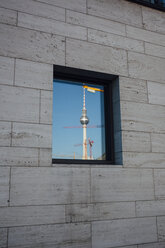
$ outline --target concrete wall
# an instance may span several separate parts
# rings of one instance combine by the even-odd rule
[[[165,248],[165,242],[165,80],[165,13],[122,0],[0,0],[0,153],[0,248],[42,248],[114,248],[118,247],[129,248]],[[120,92],[123,164],[111,166],[107,165],[51,165],[52,93],[53,64],[91,70],[119,75]]]

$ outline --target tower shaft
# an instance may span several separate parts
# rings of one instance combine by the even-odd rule
[[[80,123],[82,124],[83,130],[83,154],[82,159],[86,159],[88,158],[87,153],[87,125],[89,122],[89,120],[87,116],[87,111],[85,105],[85,88],[83,88],[83,104],[82,115],[80,119]]]
[[[81,158],[86,159],[87,159],[87,132],[86,128],[87,130],[87,125],[83,125],[83,157]]]

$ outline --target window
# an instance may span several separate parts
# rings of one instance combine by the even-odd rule
[[[146,6],[160,10],[165,11],[165,0],[129,0],[127,1],[133,2],[144,5],[145,6]]]
[[[52,159],[53,163],[96,163],[100,164],[109,163],[114,163],[114,134],[113,125],[112,82],[117,76],[101,73],[65,67],[59,66],[54,66],[53,95],[53,128],[52,151]]]

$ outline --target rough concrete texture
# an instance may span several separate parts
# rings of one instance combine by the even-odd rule
[[[165,13],[123,0],[0,0],[0,248],[122,248],[165,248],[165,91]],[[78,68],[118,75],[119,79],[121,118],[114,112],[114,116],[120,123],[115,128],[116,150],[116,157],[122,153],[123,159],[123,164],[109,165],[74,165],[58,164],[52,165],[51,158],[52,136],[52,104],[53,82],[53,64]],[[118,111],[118,102],[114,96],[114,110]],[[122,140],[122,148],[117,141],[119,136]]]

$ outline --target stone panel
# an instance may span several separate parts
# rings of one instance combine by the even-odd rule
[[[46,225],[40,226],[22,227],[10,228],[9,231],[9,236],[8,247],[11,248],[21,247],[36,248],[46,247],[47,248],[65,248],[63,247],[72,248],[89,248],[91,247],[90,240],[90,225],[88,224],[61,224],[59,225]]]
[[[164,35],[156,33],[142,29],[137,28],[130,26],[126,26],[126,30],[127,34],[128,37],[133,38],[135,39],[144,41],[155,44],[165,46],[165,42]]]
[[[160,152],[164,153],[165,149],[165,134],[159,134],[153,133],[151,134],[152,150],[153,152],[157,152],[162,153]]]
[[[160,169],[156,169],[154,170],[154,174],[155,190],[155,195],[157,199],[165,199],[165,179],[164,181],[165,175],[165,170]]]
[[[147,91],[147,86],[146,81],[142,80],[129,78],[125,77],[121,77],[119,78],[120,86],[120,100],[124,101],[141,102],[147,103],[148,102]]]
[[[48,33],[60,35],[69,37],[74,38],[85,40],[87,39],[87,29],[83,27],[80,27],[76,25],[69,24],[67,23],[54,20],[27,14],[21,13],[19,13],[18,16],[18,26],[28,28],[35,30],[42,31]]]
[[[8,1],[4,0],[1,0],[0,3],[0,7],[16,10],[27,13],[33,14],[38,16],[42,16],[48,18],[57,19],[55,20],[65,21],[65,10],[61,8],[46,4],[44,4],[39,1],[39,2],[31,0],[12,0]]]
[[[93,248],[107,248],[119,246],[137,244],[157,241],[156,219],[156,218],[139,218],[135,219],[126,219],[109,221],[105,221],[93,222],[92,225],[92,242]]]
[[[40,123],[51,124],[52,124],[52,115],[53,99],[53,95],[52,91],[43,91],[42,89],[41,94],[41,106],[40,119]]]
[[[155,57],[147,55],[140,54],[131,52],[128,52],[129,73],[130,76],[135,78],[139,78],[141,79],[154,81],[162,83],[160,82],[163,82],[164,84],[165,72],[164,67],[165,59]]]
[[[94,202],[102,202],[121,201],[125,201],[148,200],[152,200],[154,197],[154,190],[152,174],[152,170],[146,169],[141,170],[137,169],[127,169],[107,168],[92,168],[92,190],[91,188],[92,200]]]
[[[0,120],[17,121],[40,122],[39,121],[39,90],[32,89],[28,89],[4,85],[0,85]]]
[[[89,14],[102,17],[108,19],[123,23],[129,24],[135,26],[142,26],[142,20],[141,11],[141,7],[138,5],[137,4],[135,8],[135,4],[130,3],[126,1],[120,0],[110,0],[112,1],[106,0],[101,0],[103,1],[97,0],[89,0],[88,3],[88,14]]]
[[[165,107],[163,106],[139,103],[129,102],[121,102],[121,109],[122,129],[125,130],[139,131],[150,132],[156,132],[165,133],[164,117],[165,115]]]
[[[1,219],[0,223],[0,227],[23,226],[28,225],[51,224],[60,223],[64,223],[65,221],[65,206],[61,205],[57,205],[55,206],[51,205],[49,206],[35,206],[15,207],[6,207],[0,208],[0,219]]]
[[[41,89],[52,90],[53,88],[53,66],[48,64],[32,62],[33,61],[21,60],[17,59],[16,62],[15,81],[15,85],[28,87],[33,88]]]
[[[51,125],[33,124],[19,123],[15,123],[13,124],[12,139],[12,145],[14,146],[33,147],[51,148],[52,127]]]
[[[8,205],[9,195],[9,174],[10,170],[9,168],[5,168],[1,167],[0,170],[0,206],[6,206]]]
[[[165,47],[152,44],[148,43],[145,43],[145,53],[151,55],[156,56],[161,58],[165,58]]]
[[[11,206],[15,205],[28,205],[51,204],[57,204],[80,203],[85,203],[89,202],[90,195],[89,178],[89,169],[73,168],[55,168],[42,167],[38,168],[12,168],[11,193]]]
[[[165,84],[161,84],[152,82],[149,82],[147,83],[148,87],[148,91],[149,103],[154,104],[165,105],[165,99],[164,95],[165,91]]]
[[[165,241],[165,216],[161,216],[163,217],[157,217],[157,221],[158,231],[158,237],[159,241]]]
[[[143,53],[144,51],[143,41],[139,41],[125,37],[120,36],[113,34],[111,34],[104,32],[101,31],[90,29],[88,31],[88,41],[104,45],[109,46],[111,46],[116,48],[120,48],[126,50],[134,51]]]
[[[120,35],[125,35],[125,25],[120,23],[115,22],[97,17],[80,13],[79,13],[72,11],[67,11],[66,14],[66,19],[68,23],[74,24],[82,26],[89,28],[95,29],[103,31]]]
[[[10,146],[11,142],[11,123],[9,122],[0,122],[0,146]]]
[[[130,151],[139,152],[150,152],[151,150],[150,135],[149,133],[139,132],[134,132],[128,131],[130,132],[124,131],[122,133],[122,151],[127,151],[132,152]]]
[[[126,77],[127,73],[127,58],[126,51],[121,50],[109,47],[105,47],[100,45],[87,43],[87,42],[75,40],[67,39],[66,48],[66,65],[72,67],[97,71],[115,74],[125,75]]]
[[[7,228],[1,228],[0,231],[0,248],[7,248]]]
[[[63,8],[74,10],[79,12],[83,12],[86,13],[86,0],[68,0],[70,1],[66,0],[36,0],[38,1],[46,3],[53,5],[59,6]]]
[[[12,85],[14,80],[14,59],[5,57],[1,57],[0,55],[0,76],[1,74],[0,80],[0,84],[7,84]]]
[[[14,25],[16,25],[17,19],[17,12],[15,11],[2,8],[0,8],[0,22],[3,23]],[[1,7],[1,3],[0,5]]]
[[[135,217],[135,203],[133,202],[114,202],[112,203],[101,203],[91,204],[71,205],[66,205],[66,221],[69,222],[93,221],[94,220],[106,220],[115,219],[126,218]]]
[[[41,148],[39,154],[39,166],[52,166],[52,149],[45,149]]]
[[[64,65],[65,55],[65,39],[62,37],[36,31],[24,29],[24,28],[17,27],[6,25],[0,25],[0,38],[1,36],[0,45],[0,55],[8,56],[13,57],[25,59],[34,61],[47,63],[54,64]]]
[[[163,153],[156,153],[150,152],[152,153],[134,152],[123,152],[123,161],[124,167],[129,167],[146,168],[165,168],[165,154]]]
[[[156,11],[149,8],[144,8],[143,6],[142,11],[144,27],[149,30],[162,33],[165,34],[165,13],[160,11]]]
[[[34,148],[26,148],[8,147],[0,147],[0,165],[5,166],[38,166],[38,149]]]
[[[136,213],[138,217],[147,216],[154,216],[165,215],[165,201],[161,200],[163,201],[137,201],[136,204]]]

